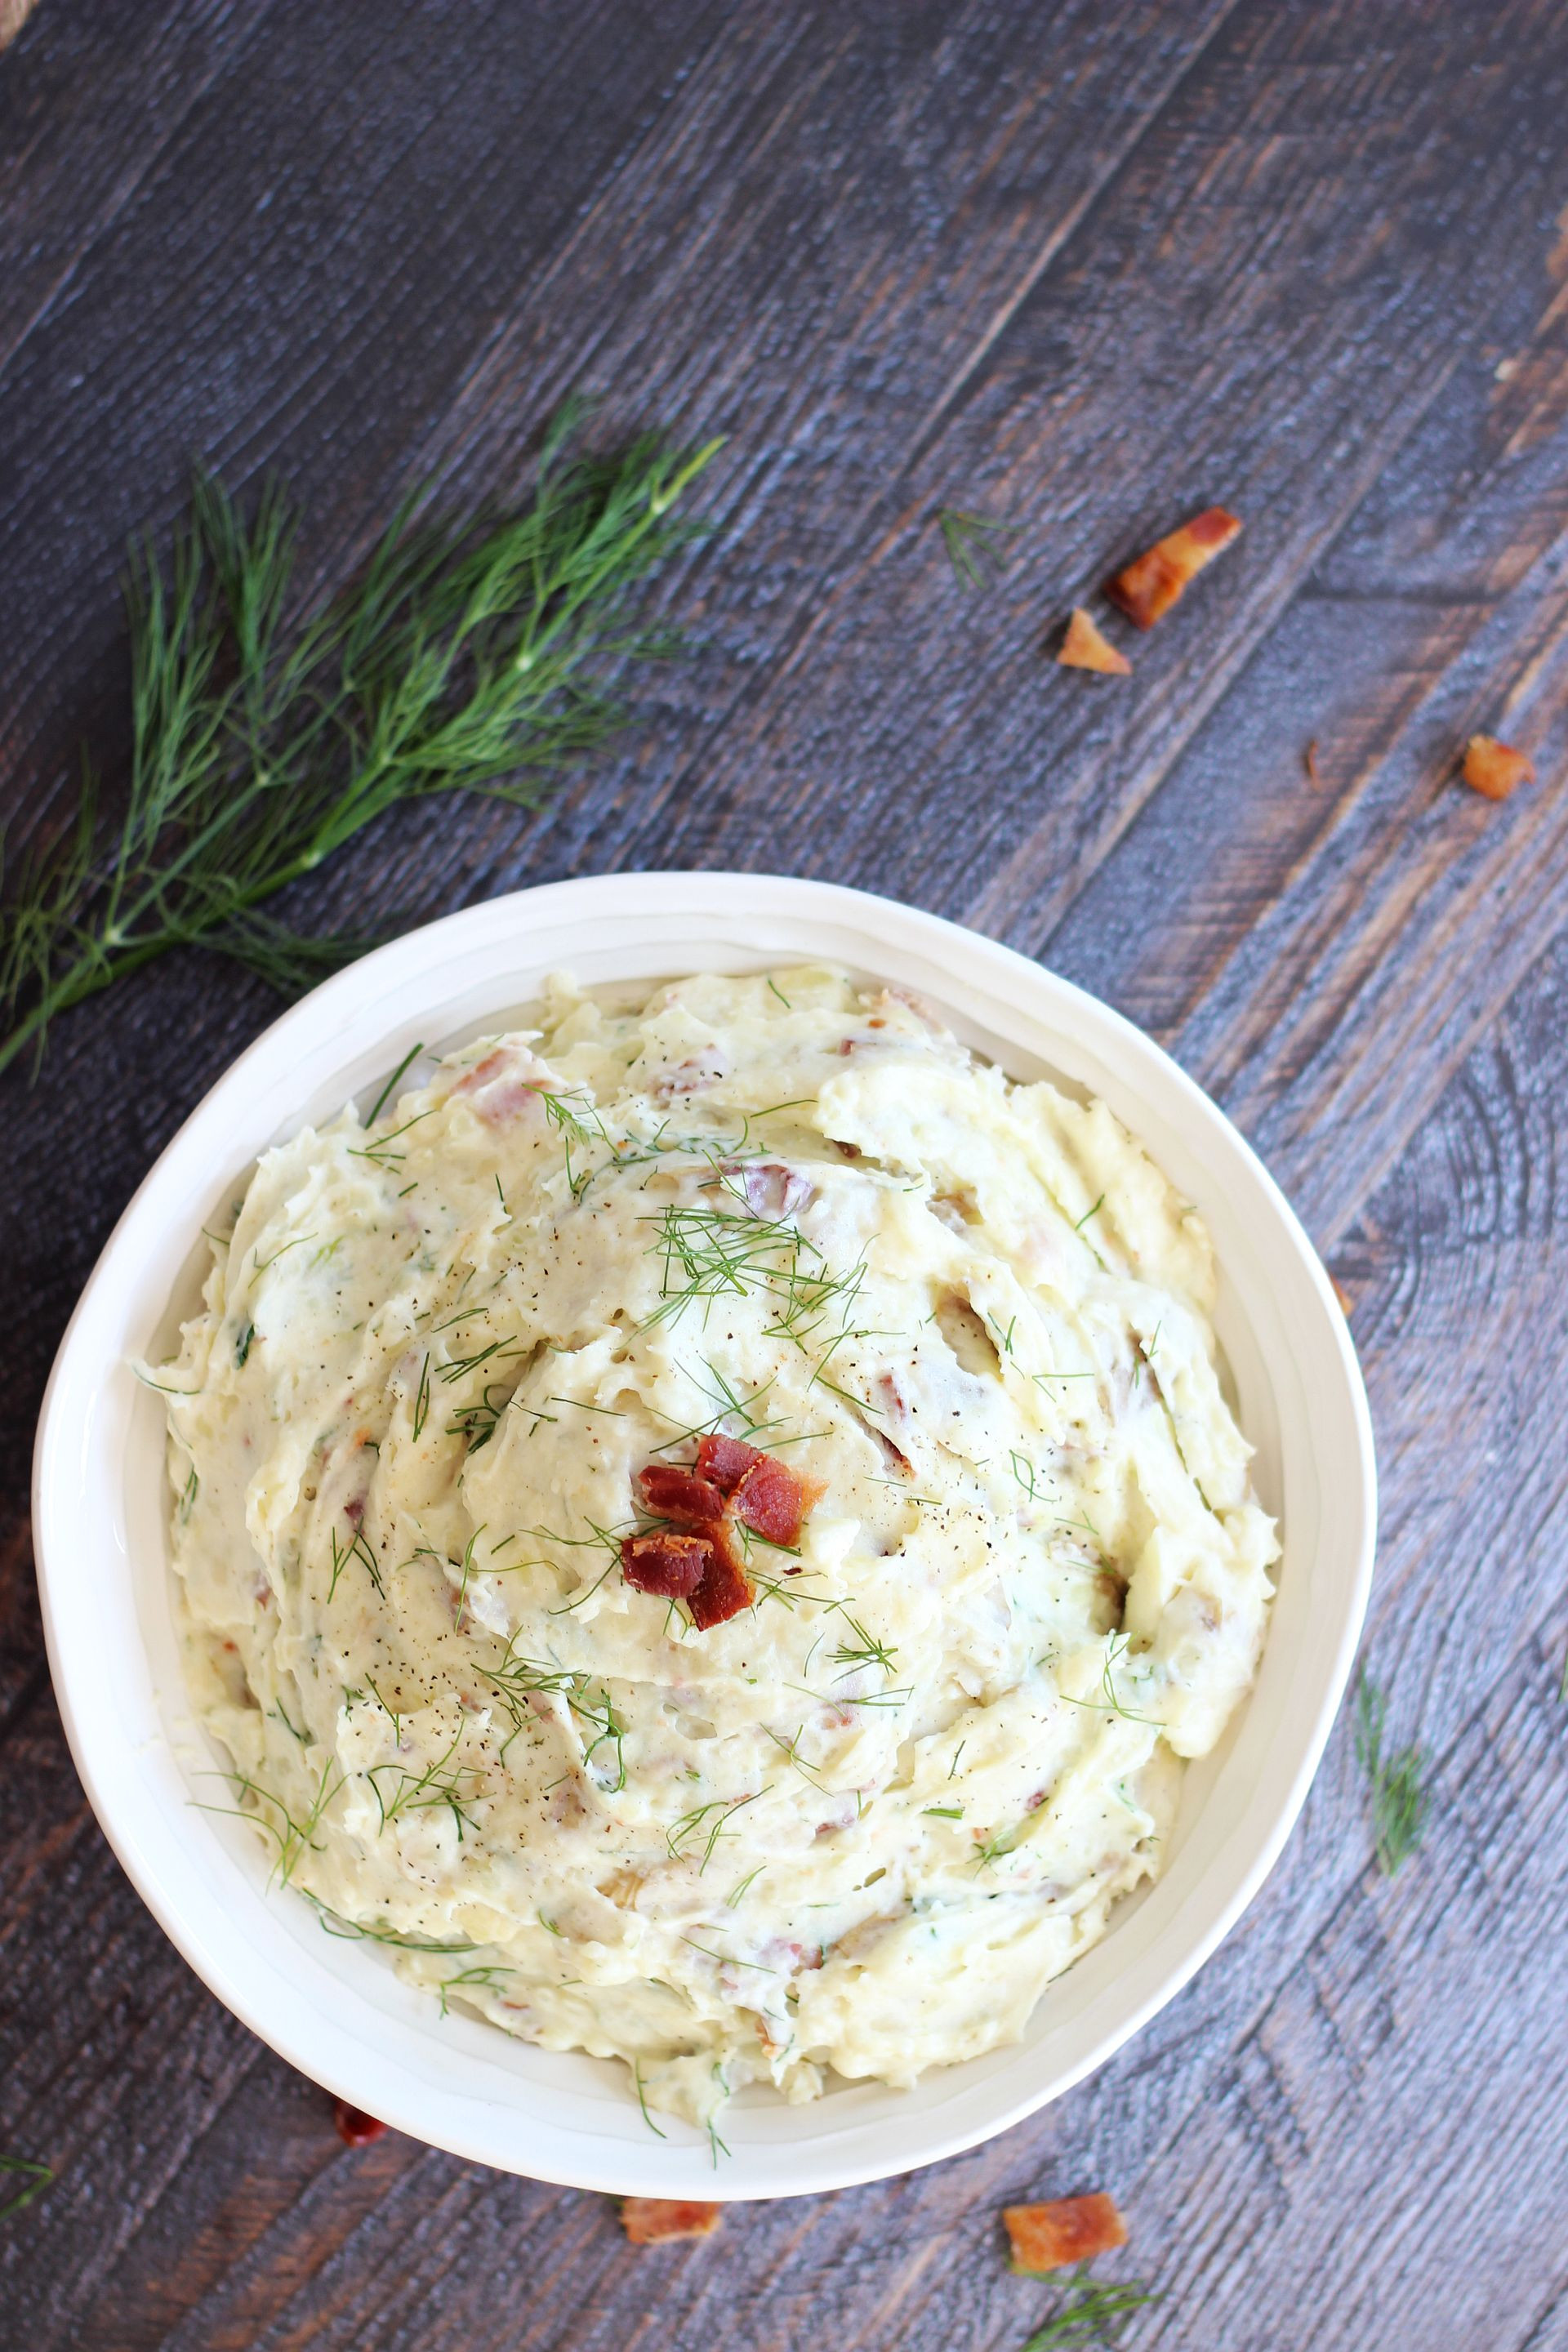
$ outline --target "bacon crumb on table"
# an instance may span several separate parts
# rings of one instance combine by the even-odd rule
[[[1072,609],[1066,635],[1056,658],[1059,665],[1105,675],[1123,676],[1131,674],[1131,663],[1106,639],[1089,613],[1081,607]]]
[[[1463,782],[1486,798],[1500,801],[1508,797],[1521,782],[1534,782],[1535,769],[1529,756],[1489,736],[1476,734],[1468,740],[1463,764]]]
[[[717,2229],[722,2210],[719,2203],[696,2200],[668,2200],[630,2196],[622,2200],[622,2218],[628,2241],[639,2246],[673,2240],[708,2236]]]
[[[1035,2275],[1088,2261],[1127,2243],[1127,2227],[1112,2196],[1101,2191],[1079,2197],[1004,2209],[1003,2216],[1011,2242],[1013,2271]]]
[[[1241,520],[1218,506],[1195,515],[1139,556],[1108,583],[1107,593],[1138,627],[1148,629],[1177,602],[1194,577],[1230,544],[1242,530]]]
[[[339,2136],[349,2147],[357,2148],[371,2145],[386,2133],[387,2126],[364,2111],[340,2098],[334,2101],[334,2121]]]

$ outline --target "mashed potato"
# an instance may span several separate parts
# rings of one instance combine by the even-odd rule
[[[353,1110],[263,1158],[163,1384],[168,1390],[175,1539],[190,1689],[276,1865],[334,1932],[375,1937],[420,1983],[534,2043],[626,2059],[646,2105],[701,2122],[750,2081],[805,2100],[835,2073],[899,2084],[1020,2036],[1043,1988],[1102,1934],[1116,1900],[1158,1870],[1182,1763],[1212,1747],[1256,1669],[1278,1549],[1215,1370],[1211,1250],[1201,1224],[1110,1111],[978,1063],[917,1002],[811,968],[668,983],[625,1012],[553,982],[537,1028],[476,1043],[365,1129]],[[793,1471],[799,1529],[720,1496],[737,1611],[704,1623],[698,1600],[638,1587],[643,1558],[714,1560],[692,1507],[674,1510],[675,1549],[646,1541],[664,1492],[697,1494],[718,1434]]]

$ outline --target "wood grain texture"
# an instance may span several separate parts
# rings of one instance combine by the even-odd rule
[[[194,451],[244,483],[276,464],[304,499],[309,575],[342,579],[409,482],[468,496],[517,485],[541,419],[569,387],[599,394],[605,437],[652,420],[731,436],[705,495],[720,537],[669,567],[651,602],[701,629],[696,657],[636,684],[634,730],[533,818],[475,802],[390,824],[297,898],[306,920],[411,919],[558,873],[705,862],[826,874],[981,923],[1115,1002],[1162,1036],[1263,1146],[1352,1295],[1384,1468],[1384,1520],[1369,1646],[1396,1732],[1433,1758],[1432,1833],[1397,1882],[1379,1879],[1344,1725],[1266,1893],[1194,1984],[1119,2058],[1044,2116],[952,2163],[860,2191],[731,2211],[713,2241],[634,2252],[606,2201],[494,2175],[394,2137],[351,2154],[321,2095],[266,2053],[195,1982],[129,1891],[77,1787],[47,1686],[25,1524],[27,1446],[49,1356],[96,1251],[146,1163],[274,1004],[259,983],[199,955],[174,960],[58,1026],[38,1088],[9,1076],[0,1245],[11,1309],[0,1413],[0,2146],[55,2163],[57,2186],[0,2232],[0,2340],[40,2352],[440,2352],[1016,2346],[1051,2298],[1005,2272],[996,2209],[1023,2197],[1112,2188],[1134,2232],[1107,2275],[1147,2275],[1167,2296],[1127,2328],[1129,2352],[1568,2352],[1563,1861],[1568,1186],[1559,1140],[1568,1093],[1568,21],[1553,0],[1190,0],[908,3],[419,0],[324,10],[310,0],[49,0],[0,65],[0,793],[16,840],[52,821],[85,730],[114,779],[124,751],[123,650],[112,585],[126,532],[171,519]],[[1246,535],[1108,686],[1054,669],[1041,637],[1137,546],[1215,497],[1245,515]],[[948,500],[1020,525],[992,593],[960,587],[931,520]],[[1457,746],[1479,724],[1528,745],[1542,782],[1493,808],[1453,782]]]

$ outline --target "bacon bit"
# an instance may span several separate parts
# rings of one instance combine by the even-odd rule
[[[1306,746],[1304,755],[1304,766],[1309,782],[1314,789],[1321,782],[1318,761],[1318,739],[1311,739]]]
[[[717,2230],[722,2210],[721,2204],[699,2200],[669,2200],[629,2196],[622,2200],[622,2219],[628,2241],[635,2245],[657,2244],[669,2240],[705,2237]]]
[[[1076,2198],[1004,2209],[1003,2216],[1011,2242],[1013,2271],[1033,2275],[1091,2260],[1127,2242],[1128,2229],[1113,2198],[1102,2191]]]
[[[1107,593],[1138,627],[1148,629],[1177,602],[1194,577],[1235,540],[1243,527],[1240,520],[1218,506],[1195,515],[1130,563],[1108,583]]]
[[[1058,665],[1107,675],[1123,676],[1131,674],[1131,665],[1125,656],[1109,643],[1087,610],[1073,607],[1064,640],[1056,656]]]
[[[703,1583],[712,1564],[714,1546],[707,1536],[652,1533],[623,1538],[620,1549],[624,1578],[635,1589],[668,1599],[689,1600]]]
[[[792,1546],[798,1542],[806,1498],[803,1482],[790,1466],[766,1454],[751,1465],[734,1491],[734,1508],[739,1517],[755,1533],[774,1543]]]
[[[715,1524],[723,1518],[726,1507],[725,1496],[717,1485],[682,1466],[655,1464],[639,1472],[637,1482],[645,1507],[654,1516],[668,1518],[683,1527],[699,1528]]]
[[[384,2123],[339,2097],[334,2102],[334,2121],[339,2136],[349,2147],[357,2148],[371,2145],[384,2136],[387,2128]]]
[[[696,1468],[699,1476],[710,1482],[727,1496],[733,1493],[749,1470],[767,1458],[761,1451],[742,1442],[720,1433],[703,1436],[698,1446]]]
[[[697,1540],[706,1545],[710,1557],[700,1584],[689,1598],[688,1603],[694,1625],[702,1632],[726,1621],[752,1605],[752,1591],[722,1528]]]
[[[1497,802],[1507,798],[1521,782],[1535,781],[1535,770],[1531,758],[1495,739],[1479,733],[1468,740],[1462,769],[1464,782],[1481,795]]]
[[[1337,1301],[1348,1320],[1353,1313],[1354,1303],[1349,1292],[1336,1277],[1330,1276],[1331,1285]]]

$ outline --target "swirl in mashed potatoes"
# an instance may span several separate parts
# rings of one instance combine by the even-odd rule
[[[833,2073],[900,2084],[1019,2037],[1044,1987],[1102,1935],[1116,1900],[1157,1872],[1184,1760],[1211,1748],[1256,1670],[1278,1548],[1215,1370],[1211,1248],[1202,1224],[1110,1111],[980,1063],[914,1000],[812,967],[667,983],[629,1012],[552,982],[538,1026],[467,1046],[366,1128],[353,1110],[263,1157],[168,1369],[176,1562],[191,1693],[277,1865],[334,1931],[375,1936],[418,1982],[536,2044],[626,2059],[648,2105],[702,2121],[747,2082],[809,2099]]]

